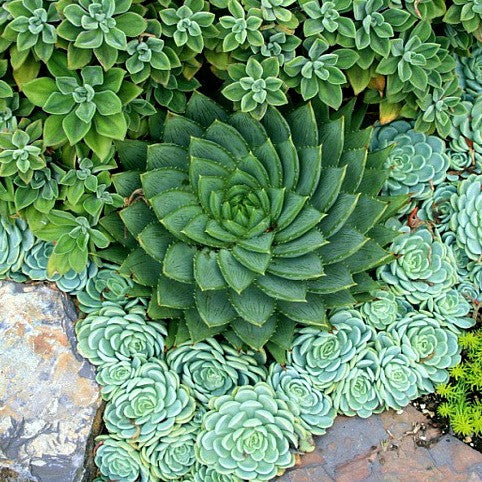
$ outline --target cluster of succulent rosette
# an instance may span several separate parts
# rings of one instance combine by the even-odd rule
[[[482,301],[482,9],[481,0],[92,0],[5,0],[0,2],[0,279],[45,281],[74,296],[81,314],[76,326],[79,352],[95,366],[105,405],[105,427],[93,454],[99,471],[96,481],[143,482],[232,482],[270,480],[296,464],[297,454],[314,450],[313,436],[324,435],[339,414],[365,418],[388,409],[402,410],[412,399],[437,391],[448,400],[439,409],[462,435],[481,434],[481,406],[471,393],[482,385],[479,305]]]

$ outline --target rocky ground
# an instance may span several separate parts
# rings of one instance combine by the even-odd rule
[[[93,370],[77,353],[73,327],[76,318],[73,304],[66,295],[43,284],[19,284],[0,281],[0,482],[89,482],[94,478],[92,466],[93,437],[99,431],[101,423],[100,410],[101,402]],[[366,419],[339,417],[325,436],[318,438],[316,451],[302,457],[298,465],[280,478],[280,482],[437,481],[482,481],[482,455],[455,438],[431,426],[427,417],[412,407],[407,407],[402,413],[388,412]]]

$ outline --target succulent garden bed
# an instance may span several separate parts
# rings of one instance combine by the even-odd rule
[[[463,439],[478,446],[482,432],[482,342],[479,307],[482,300],[482,9],[481,0],[188,0],[184,3],[170,0],[7,0],[0,3],[0,277],[20,281],[50,281],[75,298],[81,315],[76,327],[79,352],[95,366],[105,405],[105,429],[94,449],[99,481],[268,481],[295,465],[299,455],[314,450],[313,436],[323,436],[338,414],[366,418],[389,409],[400,410],[419,397]]]

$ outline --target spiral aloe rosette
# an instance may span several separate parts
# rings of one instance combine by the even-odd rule
[[[202,339],[231,327],[242,340],[253,348],[261,348],[270,338],[278,326],[308,325],[323,326],[326,308],[350,305],[355,301],[349,289],[358,283],[357,292],[364,292],[366,278],[359,273],[386,262],[392,257],[382,248],[394,235],[379,223],[392,207],[376,196],[386,176],[382,166],[388,151],[366,153],[372,129],[359,130],[362,115],[352,116],[352,103],[331,119],[326,107],[316,102],[299,107],[285,118],[274,108],[269,108],[261,123],[241,112],[230,115],[202,94],[194,94],[188,104],[185,117],[168,114],[163,127],[163,143],[147,146],[147,162],[139,156],[132,160],[138,172],[121,174],[115,180],[118,191],[124,196],[131,195],[134,179],[148,167],[137,186],[142,188],[148,203],[137,201],[120,212],[122,223],[117,215],[108,216],[100,222],[123,245],[126,258],[120,271],[138,283],[153,288],[160,318],[177,318],[187,325],[193,339]],[[106,251],[103,256],[112,258],[112,251]]]
[[[331,399],[313,386],[310,379],[305,375],[300,374],[294,367],[290,366],[283,367],[276,363],[270,366],[268,383],[274,389],[277,396],[281,399],[286,401],[293,414],[298,417],[304,428],[316,435],[323,435],[329,427],[333,424],[336,414]]]
[[[458,192],[452,196],[452,204],[454,212],[450,222],[450,227],[457,235],[457,244],[463,248],[469,258],[480,263],[482,255],[482,175],[472,175],[459,184],[457,190]]]
[[[286,402],[278,398],[272,388],[262,382],[252,386],[238,387],[232,394],[214,398],[210,403],[210,409],[205,417],[203,425],[197,439],[196,452],[197,459],[202,463],[214,469],[221,474],[232,475],[249,480],[269,480],[295,464],[295,458],[290,447],[297,448],[298,438],[295,434],[295,419]]]
[[[475,324],[475,318],[468,316],[471,309],[471,305],[457,289],[450,289],[437,297],[428,299],[420,305],[421,309],[429,312],[440,322],[441,326],[453,329],[456,333],[460,332],[459,328],[463,329],[467,329],[471,327]]]
[[[412,199],[419,200],[426,199],[431,196],[433,187],[443,182],[449,164],[449,160],[445,152],[444,142],[438,137],[426,135],[413,129],[413,124],[405,121],[395,121],[388,125],[376,128],[374,134],[371,145],[372,149],[384,148],[395,142],[395,146],[386,161],[385,166],[389,171],[389,177],[384,187],[384,192],[394,195],[401,194],[410,194]]]
[[[0,279],[10,277],[15,273],[20,272],[24,259],[34,242],[34,236],[28,228],[26,222],[20,219],[10,221],[0,216]]]
[[[428,229],[422,228],[412,233],[403,233],[395,239],[391,246],[391,250],[397,258],[389,264],[379,269],[379,275],[381,279],[393,287],[398,294],[403,294],[409,302],[416,304],[431,297],[439,295],[454,286],[458,279],[454,257],[449,247],[444,244],[438,235],[433,235]]]
[[[417,373],[417,384],[421,393],[431,393],[434,389],[434,384],[447,382],[449,376],[448,369],[460,362],[461,358],[456,334],[447,328],[443,328],[437,320],[428,312],[421,311],[416,313],[410,313],[391,327],[390,332],[393,338],[401,347],[402,351],[407,357]]]
[[[137,306],[126,311],[113,303],[107,303],[99,311],[90,314],[76,324],[76,330],[79,353],[88,359],[94,365],[133,359],[135,356],[148,358],[162,355],[164,347],[164,338],[166,331],[162,323],[147,321],[143,307]]]
[[[266,379],[266,370],[263,366],[267,358],[263,355],[256,357],[253,352],[247,353],[239,352],[226,344],[219,344],[214,338],[195,344],[185,343],[169,351],[166,359],[168,366],[180,376],[182,383],[191,388],[196,398],[205,405],[211,397],[228,394],[237,386],[255,383]]]
[[[157,358],[153,358],[142,364],[136,371],[135,376],[125,382],[107,404],[104,414],[104,420],[108,430],[119,437],[139,447],[145,446],[155,443],[163,437],[167,436],[173,429],[177,425],[186,423],[192,418],[196,408],[195,401],[188,388],[180,384],[179,378],[175,372],[169,370],[165,362]]]
[[[129,444],[124,441],[111,436],[100,436],[95,439],[100,443],[95,453],[95,462],[101,474],[100,480],[116,480],[124,482],[149,482],[149,469],[141,459],[139,452]]]
[[[304,328],[299,331],[293,342],[292,349],[288,353],[288,363],[301,373],[309,376],[315,387],[329,393],[335,389],[337,383],[346,376],[349,370],[349,363],[357,353],[366,347],[373,334],[373,330],[365,324],[358,312],[353,310],[340,310],[329,319],[331,327],[330,331],[321,331],[315,328]]]
[[[367,348],[357,353],[350,363],[349,369],[347,374],[336,386],[335,390],[332,395],[334,406],[337,411],[345,415],[352,416],[356,415],[363,418],[367,418],[373,414],[381,412],[384,408],[383,403],[377,388],[377,378],[380,362],[376,351],[372,348]]]
[[[372,292],[373,300],[363,303],[360,308],[360,312],[368,324],[381,331],[385,330],[393,323],[407,313],[407,311],[411,310],[411,306],[404,300],[399,297],[396,297],[391,291],[383,290],[377,290]]]
[[[190,424],[185,424],[174,428],[169,434],[163,437],[154,444],[143,448],[141,452],[141,457],[150,468],[152,480],[178,480],[190,471],[195,462],[195,452],[194,448],[197,434],[196,428],[188,426]]]
[[[133,282],[117,273],[117,266],[107,267],[98,271],[95,277],[89,279],[85,287],[81,292],[77,293],[77,299],[81,310],[85,313],[90,313],[99,310],[106,301],[114,303],[119,306],[124,306],[129,302],[128,295],[133,286]]]

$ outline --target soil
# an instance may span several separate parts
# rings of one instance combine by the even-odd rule
[[[441,397],[436,394],[428,394],[430,395],[425,395],[411,402],[412,407],[413,406],[423,413],[429,420],[431,425],[439,429],[444,434],[448,433],[448,434],[452,435],[476,450],[482,453],[482,436],[473,436],[465,437],[454,433],[450,426],[449,419],[445,417],[441,417],[437,412],[437,408],[443,401]]]

